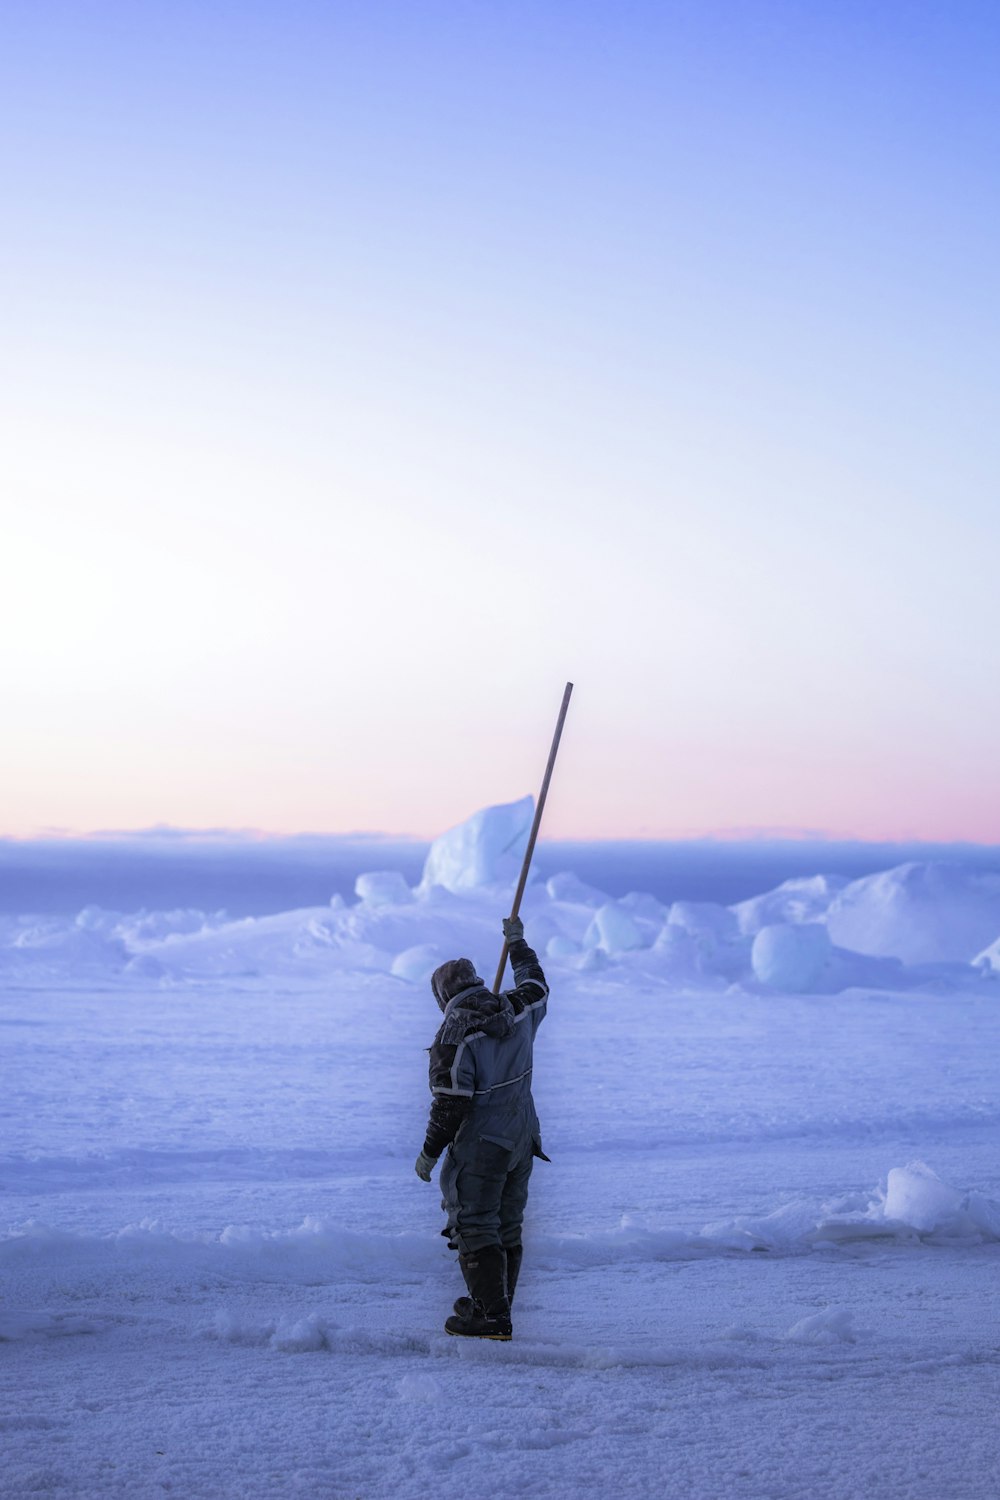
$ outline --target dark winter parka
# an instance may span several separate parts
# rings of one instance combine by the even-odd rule
[[[432,988],[445,1017],[430,1049],[429,1082],[433,1098],[423,1151],[435,1159],[452,1143],[460,1150],[463,1141],[486,1140],[518,1153],[525,1146],[534,1154],[541,1155],[539,1127],[531,1092],[532,1058],[535,1033],[546,1011],[548,987],[534,951],[522,938],[509,944],[515,987],[496,996],[487,988],[469,959],[458,959],[441,966],[432,977]]]

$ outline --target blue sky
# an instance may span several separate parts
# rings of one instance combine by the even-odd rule
[[[12,428],[2,476],[9,512],[2,582],[5,639],[2,833],[166,824],[435,833],[478,806],[535,789],[564,679],[578,684],[550,814],[552,836],[652,836],[782,827],[865,837],[1000,838],[996,455],[999,14],[987,5],[41,4],[5,8],[0,117],[7,146],[4,397]]]

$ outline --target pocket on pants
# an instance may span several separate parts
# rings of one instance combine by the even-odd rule
[[[476,1175],[492,1178],[501,1178],[507,1175],[513,1153],[513,1143],[501,1137],[480,1136],[476,1141],[472,1151],[469,1166]]]

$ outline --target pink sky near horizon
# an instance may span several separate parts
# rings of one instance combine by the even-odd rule
[[[966,779],[941,777],[937,764],[912,757],[886,768],[845,753],[812,764],[785,756],[741,755],[737,772],[723,751],[706,748],[696,765],[676,756],[665,773],[662,761],[632,754],[620,769],[611,764],[615,743],[593,746],[586,741],[587,715],[579,702],[571,710],[545,813],[542,836],[557,839],[840,838],[879,842],[906,841],[1000,843],[998,801],[983,815],[983,788],[996,783],[993,767],[982,767],[983,782],[966,761]],[[38,779],[35,819],[27,796],[29,777],[20,779],[18,804],[28,816],[13,817],[8,803],[0,836],[28,837],[55,831],[75,836],[103,829],[144,830],[159,824],[187,830],[230,828],[269,834],[373,832],[432,838],[484,806],[537,793],[552,726],[539,716],[534,744],[528,734],[506,742],[500,729],[484,735],[491,756],[475,755],[475,736],[449,738],[448,749],[418,760],[419,738],[383,759],[384,780],[379,786],[338,775],[335,752],[323,778],[316,767],[281,765],[262,783],[252,758],[226,768],[218,755],[176,760],[167,772],[154,763],[115,778],[82,775],[55,791],[47,774]]]

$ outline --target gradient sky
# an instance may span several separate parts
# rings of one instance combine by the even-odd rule
[[[436,833],[481,805],[536,791],[565,679],[578,684],[545,824],[549,837],[669,836],[708,831],[806,829],[859,837],[1000,840],[998,365],[1000,361],[1000,8],[980,3],[585,3],[403,3],[9,0],[0,7],[3,260],[0,834],[172,825]]]

